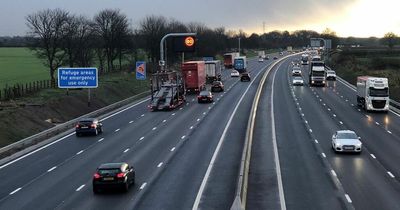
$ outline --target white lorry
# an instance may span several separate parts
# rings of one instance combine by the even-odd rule
[[[265,58],[265,51],[258,51],[258,60],[259,62],[263,62]]]
[[[362,107],[368,111],[385,111],[385,112],[389,111],[389,87],[387,78],[382,78],[366,76],[357,77],[357,102],[358,106]]]
[[[221,62],[218,60],[213,60],[211,61],[205,61],[206,80],[208,83],[212,83],[214,81],[221,81],[221,68],[222,70]]]

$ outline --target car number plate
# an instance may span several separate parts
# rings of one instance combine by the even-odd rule
[[[355,148],[351,146],[348,146],[343,148],[346,150],[353,150]]]
[[[114,180],[114,177],[106,177],[102,179],[105,181],[110,181]]]
[[[87,126],[82,126],[81,128],[85,129],[89,127]]]

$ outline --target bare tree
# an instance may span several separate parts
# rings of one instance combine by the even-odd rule
[[[51,80],[53,85],[55,84],[55,80],[54,73],[57,69],[59,67],[63,65],[66,52],[62,48],[62,44],[65,34],[64,28],[67,22],[69,16],[69,12],[59,9],[54,9],[52,10],[48,9],[37,12],[26,17],[27,25],[30,30],[29,35],[34,38],[37,38],[38,42],[33,48],[39,58],[44,60],[44,63],[49,69]]]
[[[93,25],[92,22],[85,17],[82,16],[76,17],[76,23],[75,50],[74,49],[75,56],[75,64],[81,67],[88,67],[92,65],[93,65],[93,49],[95,45],[94,40],[94,33],[92,25]]]
[[[145,48],[148,54],[148,56],[149,60],[153,63],[155,63],[158,58],[159,60],[159,45],[160,41],[167,31],[167,22],[164,17],[160,16],[146,16],[140,23],[140,27],[139,32],[141,36],[142,36],[145,43]]]

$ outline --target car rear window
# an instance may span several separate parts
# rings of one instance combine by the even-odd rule
[[[120,169],[99,169],[98,172],[100,175],[112,175],[116,174],[120,172]]]
[[[90,126],[93,122],[91,121],[80,121],[79,124],[80,125]]]
[[[206,91],[204,91],[199,94],[202,96],[206,96],[210,95],[210,93]]]

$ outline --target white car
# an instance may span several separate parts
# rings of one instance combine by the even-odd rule
[[[332,137],[332,147],[335,152],[352,152],[361,153],[362,149],[362,143],[357,135],[354,131],[348,130],[340,130],[335,132],[335,133]]]
[[[300,85],[300,86],[304,85],[304,81],[302,77],[296,76],[297,77],[293,77],[292,85],[293,83],[294,87],[296,85]]]
[[[336,80],[336,75],[335,71],[331,70],[327,70],[326,73],[326,79],[329,80],[329,79]]]
[[[301,69],[301,68],[296,66],[294,67],[293,67],[292,71],[292,75],[295,76],[301,76],[301,72],[302,74]]]
[[[238,71],[234,70],[232,70],[231,75],[231,77],[239,77],[240,75]]]
[[[258,60],[258,62],[263,62],[264,60],[261,56]]]

